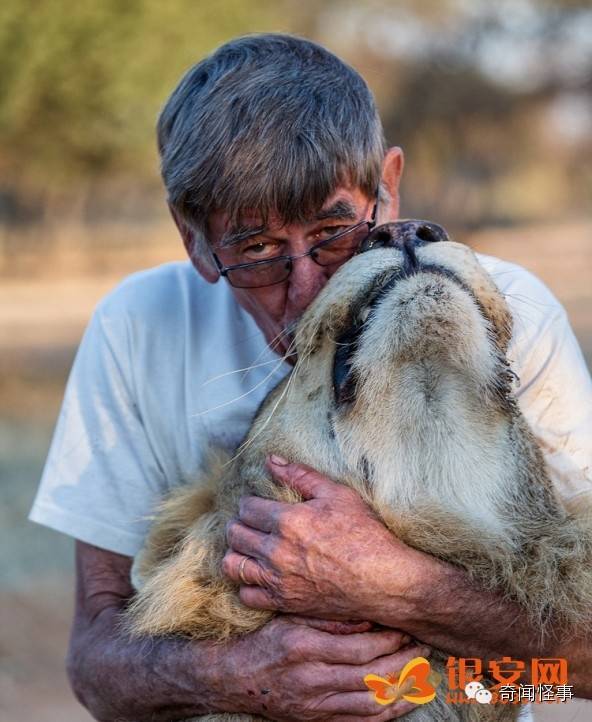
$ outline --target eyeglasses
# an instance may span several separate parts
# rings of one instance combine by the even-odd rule
[[[229,266],[224,266],[216,254],[211,250],[212,255],[220,275],[226,278],[231,285],[238,288],[259,288],[278,284],[287,280],[292,271],[294,261],[308,256],[321,267],[328,267],[343,263],[355,254],[376,223],[375,219],[377,207],[375,203],[370,220],[362,221],[314,245],[305,253],[295,256],[278,256],[274,258]]]

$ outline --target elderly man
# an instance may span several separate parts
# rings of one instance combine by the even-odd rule
[[[244,603],[286,611],[256,633],[218,645],[181,639],[130,640],[119,629],[119,613],[133,594],[130,578],[131,559],[141,546],[154,505],[174,486],[194,480],[210,445],[236,447],[261,400],[290,366],[291,328],[337,267],[352,255],[374,217],[380,222],[398,218],[398,188],[404,162],[399,148],[385,150],[381,125],[369,90],[358,74],[324,49],[304,40],[274,34],[234,39],[190,70],[170,97],[159,119],[158,136],[167,201],[192,263],[170,264],[130,277],[98,306],[78,352],[44,475],[30,518],[77,538],[77,597],[68,664],[71,683],[80,700],[98,720],[174,720],[215,711],[248,712],[279,720],[387,720],[410,710],[406,701],[380,709],[364,689],[364,674],[393,671],[434,645],[461,656],[530,658],[537,653],[567,657],[577,693],[592,696],[589,651],[583,642],[562,643],[560,635],[540,651],[518,608],[473,588],[460,571],[398,543],[350,491],[306,468],[269,461],[277,479],[301,489],[307,501],[289,508],[287,514],[307,514],[296,538],[270,532],[265,510],[251,500],[244,515],[229,527],[225,573],[240,582]],[[591,492],[592,390],[588,374],[562,308],[541,283],[516,266],[483,256],[482,261],[510,301],[517,322],[511,355],[521,379],[520,402],[542,445],[566,504],[584,504]],[[273,562],[258,545],[264,533],[272,535]],[[373,633],[363,624],[329,619],[379,621],[386,629]],[[362,549],[347,533],[355,525],[357,538],[381,540]],[[301,545],[306,546],[308,565],[298,562]]]

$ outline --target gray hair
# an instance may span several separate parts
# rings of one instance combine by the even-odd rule
[[[232,40],[189,69],[162,109],[157,126],[162,175],[171,206],[190,227],[204,235],[209,214],[221,208],[235,225],[247,209],[255,210],[265,223],[273,212],[287,224],[307,220],[322,207],[328,196],[341,184],[354,185],[371,197],[378,188],[385,149],[383,131],[371,91],[358,73],[330,52],[306,39],[281,34],[256,34]]]

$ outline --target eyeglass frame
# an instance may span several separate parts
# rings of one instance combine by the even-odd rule
[[[293,256],[288,255],[284,256],[280,256],[270,259],[263,259],[256,261],[228,266],[224,266],[215,252],[212,247],[208,244],[208,248],[216,266],[218,272],[221,277],[225,277],[230,285],[237,288],[265,288],[285,282],[291,275],[294,261],[308,256],[321,267],[325,267],[314,258],[314,252],[362,226],[368,224],[368,236],[376,225],[376,217],[379,198],[379,188],[376,194],[375,203],[369,220],[363,220],[336,234],[315,244],[304,253]],[[228,272],[248,268],[264,265],[270,265],[281,261],[288,262],[290,266],[287,276],[281,280],[259,286],[235,286],[228,276]],[[359,248],[367,236],[365,236],[358,245],[358,249],[354,250],[351,257],[357,254]]]

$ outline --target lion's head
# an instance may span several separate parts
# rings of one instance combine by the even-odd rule
[[[420,489],[429,487],[437,499],[455,496],[455,506],[474,506],[477,515],[481,495],[498,493],[500,475],[511,474],[512,461],[500,459],[506,435],[517,413],[511,392],[512,378],[505,355],[511,334],[511,316],[502,295],[468,246],[450,241],[441,227],[423,221],[403,221],[380,226],[370,235],[361,251],[336,273],[302,317],[295,334],[299,358],[292,376],[264,405],[254,431],[262,433],[271,413],[280,417],[272,427],[281,451],[292,448],[292,457],[358,486],[369,483],[374,496],[385,503],[404,500],[413,505]],[[480,490],[474,481],[477,476],[484,481]]]

